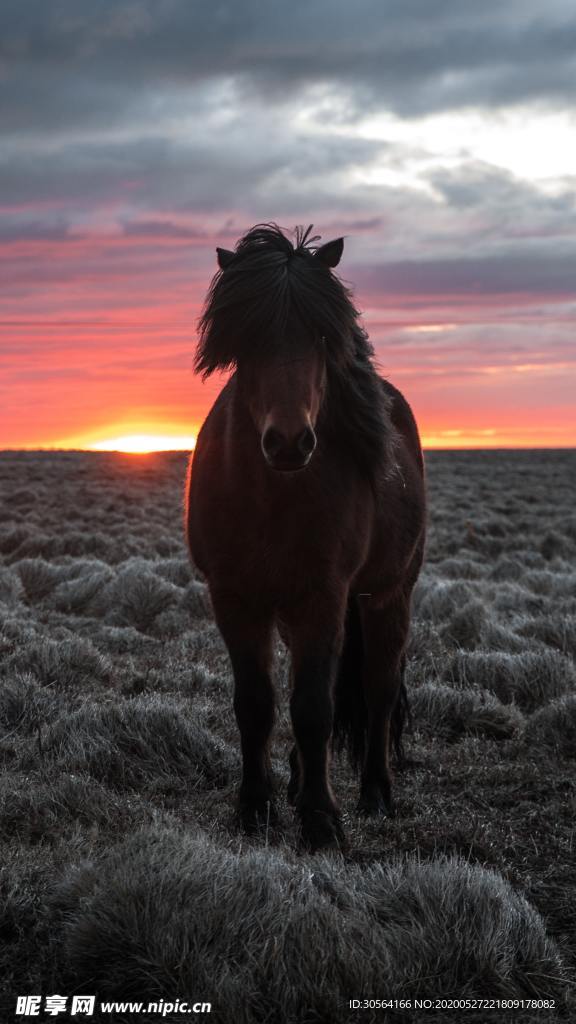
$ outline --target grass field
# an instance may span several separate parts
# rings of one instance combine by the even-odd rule
[[[18,994],[95,993],[102,999],[211,1001],[210,1021],[333,1024],[340,1021],[552,1021],[573,1018],[576,970],[576,671],[576,451],[427,453],[431,524],[426,565],[416,591],[408,677],[413,723],[407,738],[408,766],[396,775],[398,817],[394,821],[364,820],[353,815],[358,784],[345,760],[335,762],[333,775],[350,845],[345,857],[301,855],[285,795],[289,741],[286,655],[277,641],[278,712],[272,763],[280,793],[281,827],[250,841],[235,828],[234,803],[240,765],[227,656],[212,618],[205,586],[188,564],[182,529],[184,456],[0,452],[0,983],[5,989],[1,1021],[13,1021]],[[556,1009],[442,1012],[350,1010],[351,998],[402,999],[443,998],[554,999]],[[160,1020],[159,1016],[116,1014],[111,1020]]]

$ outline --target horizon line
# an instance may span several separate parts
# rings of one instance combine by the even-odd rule
[[[65,453],[101,455],[119,454],[139,456],[157,454],[188,454],[194,451],[194,447],[186,448],[175,448],[155,449],[147,451],[129,451],[121,449],[112,449],[100,450],[93,448],[67,447],[57,446],[28,447],[0,447],[0,454],[10,453],[8,454],[26,453],[35,454],[60,452]],[[576,451],[576,444],[568,445],[508,445],[442,446],[422,444],[422,450],[427,451],[448,452],[503,451]]]

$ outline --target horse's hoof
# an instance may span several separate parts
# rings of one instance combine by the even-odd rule
[[[339,819],[336,815],[318,811],[307,811],[300,814],[300,843],[303,849],[312,853],[323,851],[343,852],[346,847],[345,835]]]
[[[371,792],[361,794],[356,809],[358,815],[366,817],[386,817],[392,819],[396,817],[396,811],[394,802],[389,796],[388,800],[379,789]]]
[[[278,823],[278,814],[274,804],[269,800],[264,804],[253,804],[241,803],[238,808],[238,816],[242,830],[251,837],[264,831],[269,827],[275,827]]]

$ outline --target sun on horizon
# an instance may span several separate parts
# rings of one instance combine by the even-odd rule
[[[196,441],[196,435],[181,435],[139,434],[128,434],[92,443],[87,446],[87,450],[96,451],[121,452],[135,454],[146,454],[163,451],[190,451],[194,449]]]

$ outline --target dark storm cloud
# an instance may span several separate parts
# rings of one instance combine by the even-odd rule
[[[559,252],[555,245],[527,252],[525,247],[509,250],[502,254],[475,258],[394,261],[374,267],[359,266],[355,268],[356,279],[360,286],[369,292],[374,291],[382,295],[439,295],[454,296],[468,294],[481,296],[492,294],[576,295],[576,251]]]
[[[319,180],[327,184],[331,176],[342,173],[355,166],[364,166],[394,149],[383,143],[354,138],[302,139],[255,123],[249,145],[244,131],[232,130],[224,137],[211,131],[209,124],[192,139],[150,138],[129,138],[117,141],[80,142],[30,149],[17,145],[5,146],[0,154],[0,194],[4,203],[62,199],[101,202],[113,194],[129,196],[136,205],[162,204],[175,208],[204,210],[221,209],[230,193],[247,198],[257,196],[259,188],[272,182],[278,173],[290,178],[301,188],[303,181]]]
[[[183,88],[225,76],[233,76],[259,96],[279,102],[303,86],[319,83],[345,87],[352,106],[390,109],[407,116],[471,105],[497,106],[534,99],[573,102],[575,93],[573,61],[576,44],[576,12],[566,0],[553,0],[544,7],[533,0],[488,0],[479,6],[457,0],[355,0],[319,0],[287,4],[274,0],[194,0],[123,0],[3,0],[0,28],[4,102],[1,124],[5,130],[21,131],[32,125],[106,122],[128,114],[148,101],[152,117],[160,86]]]
[[[133,267],[146,283],[156,273],[159,242],[204,244],[212,262],[214,243],[229,245],[253,222],[275,218],[288,227],[313,220],[325,239],[339,233],[353,235],[346,252],[351,276],[370,263],[382,269],[366,271],[366,280],[400,293],[537,292],[567,291],[576,264],[568,236],[576,234],[576,209],[569,181],[553,195],[502,170],[461,155],[461,165],[448,170],[407,144],[360,138],[345,121],[368,109],[391,109],[408,116],[471,104],[492,106],[531,99],[569,101],[573,92],[572,59],[576,42],[576,15],[568,3],[552,0],[543,10],[540,0],[491,0],[476,6],[457,0],[318,0],[288,4],[273,0],[193,0],[5,0],[0,9],[0,62],[3,96],[0,118],[5,133],[0,155],[0,204],[14,208],[1,229],[4,242],[16,242],[13,263],[16,284],[67,279],[74,272],[66,258],[31,265],[28,253],[17,253],[18,241],[62,241],[63,251],[92,233],[142,240],[142,261]],[[298,90],[324,82],[326,107],[306,126],[306,97]],[[86,269],[105,270],[106,256],[98,243],[83,250]],[[416,168],[422,188],[404,184],[403,171]],[[128,251],[113,250],[127,267]],[[549,239],[566,239],[562,252]],[[475,260],[461,260],[458,254],[474,252]],[[513,244],[528,238],[530,251]],[[182,258],[175,253],[172,273]]]
[[[543,10],[535,0],[488,1],[478,8],[453,0],[358,0],[353,6],[341,0],[286,5],[274,0],[248,0],[244,2],[164,0],[5,0],[0,9],[0,62],[3,97],[0,115],[5,137],[0,154],[0,203],[66,206],[65,216],[33,209],[34,226],[22,221],[22,238],[77,235],[100,218],[126,232],[180,238],[202,229],[202,224],[181,224],[175,214],[263,219],[323,219],[341,231],[380,232],[392,246],[406,238],[444,246],[461,242],[468,217],[481,212],[472,230],[474,243],[481,246],[500,236],[566,233],[574,221],[574,204],[565,194],[554,199],[494,168],[469,162],[454,171],[430,171],[427,178],[437,200],[408,187],[367,184],[366,170],[386,168],[401,182],[404,167],[421,156],[411,146],[359,138],[341,123],[366,105],[411,114],[450,108],[466,102],[496,104],[511,98],[552,97],[546,82],[556,75],[564,98],[571,92],[573,75],[567,73],[576,33],[576,18],[567,4],[554,0]],[[318,82],[327,83],[326,106],[308,131],[297,119],[307,105],[297,90]],[[461,225],[447,222],[445,210],[462,211]],[[10,221],[5,238],[19,237]],[[329,133],[318,130],[322,120],[331,121]],[[116,204],[116,214],[101,213]]]

